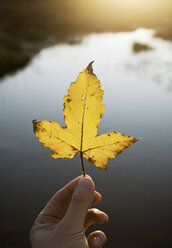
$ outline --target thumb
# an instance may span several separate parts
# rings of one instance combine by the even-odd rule
[[[89,208],[91,204],[93,199],[94,193],[95,188],[94,183],[91,178],[92,177],[87,176],[82,178],[78,181],[78,182],[75,188],[67,211],[63,219],[66,225],[74,231],[80,231],[84,228],[84,224],[87,213]]]

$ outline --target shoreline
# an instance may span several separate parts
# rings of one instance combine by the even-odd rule
[[[11,47],[11,44],[7,42],[3,48],[1,43],[0,52],[0,80],[4,78],[6,76],[11,75],[21,69],[28,65],[35,56],[37,54],[43,49],[56,45],[60,43],[65,43],[73,45],[82,42],[82,38],[86,35],[93,33],[93,32],[86,32],[84,33],[80,33],[69,35],[66,34],[53,36],[53,35],[49,38],[34,42],[29,42],[27,43],[24,41],[19,44],[15,45],[14,43]],[[154,37],[162,39],[168,41],[172,41],[172,31],[169,33],[168,29],[161,28],[157,29],[155,27],[155,33]],[[125,32],[134,31],[135,29],[134,28],[130,30],[113,31],[109,31],[115,33],[118,32]],[[102,33],[109,32],[107,31],[101,32],[94,32],[95,33]]]
[[[0,79],[9,74],[13,73],[29,64],[33,57],[43,49],[60,43],[65,43],[74,44],[82,41],[82,37],[91,33],[115,32],[132,31],[140,27],[155,29],[155,37],[161,38],[167,40],[172,41],[172,14],[164,21],[163,14],[158,12],[153,15],[146,10],[142,10],[141,15],[136,13],[130,13],[128,9],[125,9],[120,12],[120,8],[110,8],[110,6],[103,4],[101,5],[98,0],[84,2],[77,0],[70,1],[66,0],[61,1],[55,0],[29,0],[31,1],[23,0],[14,1],[8,0],[2,0],[0,11]]]

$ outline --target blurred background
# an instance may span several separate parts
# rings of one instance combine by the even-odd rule
[[[106,109],[99,126],[98,133],[114,131],[142,139],[114,159],[108,161],[108,171],[103,171],[85,161],[86,172],[95,180],[96,189],[103,195],[103,200],[97,207],[109,214],[110,219],[108,223],[102,226],[95,225],[89,229],[88,233],[96,229],[101,229],[107,234],[108,242],[105,247],[110,248],[172,248],[171,234],[172,222],[172,161],[171,157],[172,149],[172,4],[171,0],[53,0],[0,0],[0,196],[0,248],[17,248],[30,247],[29,232],[35,218],[52,195],[59,189],[72,179],[81,174],[80,159],[78,155],[72,160],[53,159],[49,157],[50,150],[42,147],[35,137],[32,128],[32,119],[58,121],[61,125],[65,126],[62,113],[64,96],[70,83],[74,81],[80,72],[94,59],[93,71],[101,81]]]

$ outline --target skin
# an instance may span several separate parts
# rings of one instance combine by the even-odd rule
[[[99,210],[94,208],[90,208],[91,204],[94,204],[100,202],[102,196],[97,192],[95,190],[95,186],[93,180],[87,175],[85,178],[82,176],[76,178],[69,183],[55,194],[50,200],[42,211],[38,216],[35,221],[31,230],[30,236],[31,238],[32,248],[97,248],[101,248],[106,241],[106,237],[104,233],[100,231],[92,232],[86,239],[85,232],[88,227],[94,223],[102,224],[108,221],[108,216],[104,213]]]

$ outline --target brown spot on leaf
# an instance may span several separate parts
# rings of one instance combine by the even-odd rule
[[[38,129],[37,130],[37,125],[35,124],[34,123],[33,128],[34,133],[36,133]]]
[[[93,164],[97,161],[95,160],[90,157],[89,156],[88,161],[89,163]]]
[[[37,123],[35,118],[33,121],[32,119],[33,126],[33,128],[34,134],[37,130]]]
[[[32,120],[32,123],[34,124],[38,123],[37,122],[36,123],[37,119]]]
[[[92,64],[95,62],[93,60],[92,63],[91,61],[87,67],[87,70],[89,74],[96,76],[93,72]]]

